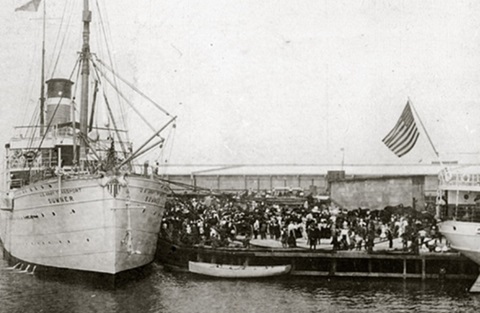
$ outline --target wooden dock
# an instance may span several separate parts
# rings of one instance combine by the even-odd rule
[[[251,248],[217,248],[193,246],[184,246],[173,244],[160,238],[157,253],[157,259],[165,265],[181,269],[188,269],[188,261],[210,262],[211,263],[241,265],[285,265],[289,264],[293,267],[290,275],[336,277],[361,277],[415,279],[467,279],[475,280],[479,275],[479,269],[477,265],[465,257],[455,252],[428,253],[412,254],[390,251],[377,251],[370,253],[363,251],[336,251],[318,250],[314,251],[303,248],[278,248],[272,249],[255,247]]]

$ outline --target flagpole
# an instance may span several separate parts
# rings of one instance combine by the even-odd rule
[[[443,167],[443,164],[440,158],[439,154],[434,145],[423,123],[410,98],[408,98],[408,102],[413,110],[425,134],[438,160]]]

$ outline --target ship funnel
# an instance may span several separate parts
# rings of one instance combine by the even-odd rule
[[[50,123],[52,126],[57,124],[66,123],[71,121],[71,110],[72,92],[72,88],[73,82],[67,79],[54,78],[46,81],[47,87],[46,112],[46,124]]]

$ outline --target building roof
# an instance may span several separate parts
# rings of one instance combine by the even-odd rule
[[[381,164],[374,165],[356,164],[347,164],[342,167],[341,165],[312,165],[290,164],[280,165],[270,164],[248,165],[170,165],[162,165],[159,171],[160,174],[168,175],[215,176],[242,175],[265,175],[269,176],[284,175],[325,175],[330,171],[339,171],[343,169],[346,175],[356,175],[377,176],[384,175],[393,176],[438,175],[442,168],[439,164],[415,164],[403,165]],[[476,167],[480,169],[479,165],[468,164],[462,165],[456,164],[449,166],[451,169]]]

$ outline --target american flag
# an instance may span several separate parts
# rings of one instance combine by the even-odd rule
[[[382,141],[387,147],[399,157],[401,157],[410,151],[414,146],[418,140],[419,134],[411,108],[410,103],[408,101],[399,119],[394,127]]]

